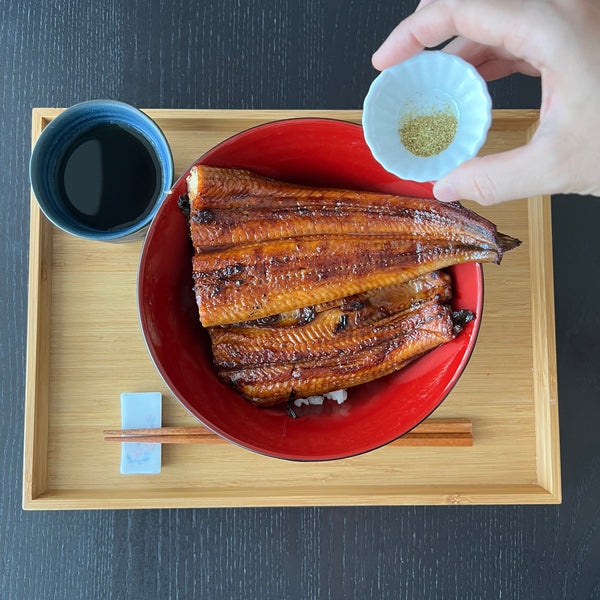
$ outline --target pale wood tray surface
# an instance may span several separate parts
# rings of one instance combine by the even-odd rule
[[[164,445],[162,474],[153,476],[124,476],[119,473],[120,445],[102,442],[102,430],[120,428],[120,392],[160,391],[163,395],[163,424],[176,427],[197,424],[166,388],[147,352],[139,326],[136,301],[136,281],[141,242],[116,245],[81,241],[57,230],[43,217],[32,198],[31,213],[29,312],[25,429],[23,506],[27,509],[76,509],[296,505],[500,503],[558,503],[561,499],[551,243],[550,199],[546,197],[524,199],[497,207],[473,207],[498,225],[499,229],[524,241],[521,247],[506,255],[501,266],[485,265],[485,304],[480,335],[471,361],[452,393],[434,414],[435,418],[468,417],[473,423],[473,446],[448,448],[389,446],[355,458],[323,463],[298,463],[263,457],[230,444]],[[173,149],[177,177],[201,154],[228,136],[266,121],[297,116],[322,116],[360,122],[360,111],[248,111],[146,110],[164,131]],[[527,142],[535,127],[538,111],[497,111],[483,153],[503,151]],[[33,110],[33,141],[60,109],[39,108]]]

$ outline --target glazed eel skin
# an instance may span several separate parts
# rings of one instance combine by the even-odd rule
[[[436,271],[410,281],[381,288],[293,313],[278,315],[274,318],[208,328],[212,343],[213,359],[220,377],[258,405],[266,406],[298,398],[303,398],[357,385],[394,372],[428,350],[452,339],[458,330],[447,302],[452,295],[449,274]]]
[[[219,377],[256,404],[266,406],[364,383],[399,369],[416,357],[453,338],[459,329],[448,303],[452,295],[450,277],[439,269],[465,262],[500,262],[504,253],[519,245],[520,241],[498,232],[494,224],[458,204],[360,191],[308,187],[276,181],[245,170],[198,166],[189,171],[187,198],[181,198],[187,206],[194,255],[192,261],[195,294],[201,323],[210,331],[215,366]]]
[[[519,241],[498,232],[493,224],[458,204],[444,204],[436,201],[349,190],[322,189],[277,182],[247,171],[199,166],[192,169],[188,179],[191,239],[196,251],[193,261],[195,289],[201,323],[206,327],[257,319],[412,279],[424,273],[464,262],[500,262],[504,252],[517,246]]]

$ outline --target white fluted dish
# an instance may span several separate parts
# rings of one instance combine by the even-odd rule
[[[424,51],[405,61],[385,70],[374,80],[364,101],[362,121],[365,139],[374,157],[386,170],[403,179],[420,182],[435,181],[441,178],[463,162],[475,156],[485,141],[491,122],[491,102],[486,83],[473,66],[456,56],[439,51]],[[408,115],[417,116],[439,113],[453,113],[457,120],[456,132],[451,143],[437,155],[424,157],[418,156],[409,151],[402,142],[400,130]]]

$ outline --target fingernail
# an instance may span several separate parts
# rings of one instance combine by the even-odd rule
[[[449,183],[439,181],[434,185],[433,190],[434,196],[439,200],[443,202],[454,202],[460,200],[460,198],[453,186]]]

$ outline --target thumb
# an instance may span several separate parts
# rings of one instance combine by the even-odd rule
[[[483,157],[477,157],[464,162],[444,177],[435,183],[433,190],[434,195],[438,200],[448,202],[463,199],[472,200],[482,205],[491,205],[515,199],[559,191],[560,185],[553,185],[558,169],[553,167],[548,145],[538,144],[532,140],[524,146],[510,151]]]

